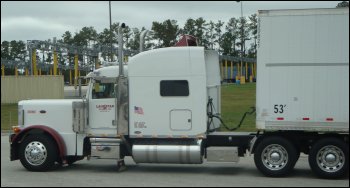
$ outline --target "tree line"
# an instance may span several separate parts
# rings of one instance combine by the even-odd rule
[[[145,38],[145,49],[151,49],[174,46],[176,42],[180,39],[183,34],[188,34],[196,37],[198,41],[198,46],[203,46],[207,49],[214,49],[223,55],[230,55],[237,56],[242,44],[241,40],[245,40],[256,39],[257,35],[257,18],[255,13],[247,18],[231,18],[226,22],[219,20],[216,22],[206,20],[201,17],[195,19],[191,18],[187,19],[183,27],[182,28],[178,25],[177,20],[168,19],[161,22],[154,21],[152,24],[152,28],[153,34]],[[117,33],[120,23],[116,22],[111,25],[111,28],[104,28],[99,34],[94,27],[83,27],[77,32],[65,31],[62,35],[58,42],[70,45],[85,47],[92,47],[95,45],[103,45],[108,46],[112,43],[117,46]],[[25,42],[13,40],[11,41],[3,41],[1,44],[1,58],[11,60],[24,60],[27,55]],[[140,33],[146,28],[131,28],[127,25],[124,31],[124,48],[131,50],[139,50]],[[252,44],[249,49],[247,55],[251,55],[254,56],[256,44]],[[48,52],[44,61],[48,62],[52,60],[52,53]],[[102,53],[103,60],[110,60],[109,58],[110,54],[106,53]],[[246,51],[246,48],[243,43],[244,51]],[[42,60],[42,57],[37,57]]]
[[[220,20],[216,21],[206,20],[202,17],[196,18],[188,18],[182,28],[178,25],[177,20],[169,19],[159,22],[156,21],[152,22],[152,28],[153,34],[145,38],[145,48],[150,49],[174,46],[183,34],[188,34],[196,37],[198,41],[198,46],[203,46],[207,49],[213,49],[218,51],[220,55],[224,55],[249,57],[256,58],[257,26],[257,15],[253,14],[247,17],[233,17],[227,20]],[[111,25],[111,28],[104,28],[99,34],[94,27],[84,27],[74,34],[70,31],[65,31],[62,35],[58,42],[70,45],[85,47],[92,47],[95,45],[102,45],[109,46],[111,42],[117,46],[117,33],[120,23],[116,22]],[[13,40],[11,41],[3,41],[1,44],[1,58],[11,60],[20,60],[24,61],[27,55],[25,42]],[[146,28],[130,28],[128,25],[124,30],[124,48],[131,50],[139,50],[140,33]],[[36,57],[45,62],[52,62],[53,57],[52,52],[47,52],[41,57]],[[111,54],[104,52],[101,57],[106,61],[110,60]],[[346,1],[338,3],[336,7],[348,7],[349,3]],[[64,65],[64,55],[59,54],[59,62]],[[73,55],[67,54],[70,58],[69,62],[72,63]],[[250,46],[246,46],[246,41],[250,41]],[[80,55],[79,59],[82,60],[84,57]]]

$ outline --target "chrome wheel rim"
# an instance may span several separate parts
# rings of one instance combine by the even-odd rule
[[[28,163],[34,166],[37,166],[42,164],[46,161],[47,157],[47,150],[45,146],[40,142],[36,141],[33,141],[28,144],[25,149],[25,158]]]
[[[262,153],[261,158],[262,161],[265,167],[271,170],[275,170],[274,171],[283,169],[286,165],[288,161],[288,154],[285,148],[280,145],[277,144],[273,144],[266,147],[265,148]]]
[[[332,173],[335,172],[336,172],[343,168],[343,167],[345,163],[345,155],[341,149],[335,146],[331,145],[326,145],[328,146],[325,146],[318,151],[317,154],[316,161],[317,159],[317,164],[323,171]]]

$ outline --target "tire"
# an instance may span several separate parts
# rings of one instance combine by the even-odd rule
[[[47,171],[51,169],[54,165],[57,158],[57,148],[55,142],[49,137],[45,135],[40,135],[36,134],[34,135],[30,135],[24,139],[19,148],[19,157],[22,164],[27,170],[32,171]]]
[[[256,166],[260,172],[267,176],[272,177],[280,177],[288,175],[294,167],[297,160],[297,151],[294,145],[289,141],[281,137],[273,136],[275,137],[268,137],[263,139],[257,146],[254,155],[254,161]]]
[[[346,176],[348,172],[349,168],[349,147],[346,143],[339,139],[335,138],[325,138],[316,142],[312,147],[309,154],[308,161],[309,159],[309,164],[313,172],[318,176],[322,178],[327,178],[331,179],[340,178]]]

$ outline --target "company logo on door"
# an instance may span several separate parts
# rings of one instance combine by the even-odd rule
[[[109,112],[113,107],[114,109],[114,105],[102,104],[100,105],[96,105],[96,108],[101,112]]]

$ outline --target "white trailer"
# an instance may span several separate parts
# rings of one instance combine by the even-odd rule
[[[335,9],[274,10],[259,11],[257,68],[256,115],[256,125],[258,129],[266,131],[264,135],[271,134],[277,136],[271,141],[265,141],[273,144],[257,144],[269,146],[258,148],[259,155],[255,155],[255,161],[259,169],[266,174],[275,173],[264,168],[279,170],[284,163],[282,162],[275,166],[274,158],[281,159],[288,157],[297,159],[300,152],[308,153],[311,168],[319,175],[323,177],[336,176],[340,173],[342,166],[348,166],[348,146],[344,142],[348,143],[349,121],[349,8],[337,8]],[[287,144],[281,148],[280,141],[289,141],[288,145],[296,145],[289,150]],[[282,154],[287,151],[292,153],[288,155]],[[268,152],[272,152],[269,157]]]
[[[349,130],[349,44],[348,9],[309,9],[305,10],[289,10],[259,11],[259,35],[257,61],[259,82],[257,82],[257,128],[265,130],[299,130],[344,132]]]
[[[282,10],[270,11],[259,11],[258,68],[256,115],[257,133],[216,132],[220,125],[221,103],[219,57],[218,52],[206,50],[202,47],[172,47],[143,52],[131,58],[127,66],[121,63],[122,56],[121,47],[119,49],[119,66],[104,67],[89,74],[90,84],[84,99],[64,100],[31,100],[19,101],[18,112],[19,125],[11,136],[11,160],[20,160],[24,167],[31,171],[45,171],[51,169],[55,162],[70,164],[85,157],[99,159],[115,159],[121,167],[124,157],[131,156],[136,163],[176,163],[197,164],[205,162],[238,162],[239,157],[244,157],[247,151],[253,154],[256,166],[266,176],[284,176],[291,172],[301,152],[309,155],[309,162],[312,169],[319,177],[336,178],[346,175],[349,168],[349,68],[349,15],[348,8],[333,9]],[[121,34],[118,42],[122,46]]]

